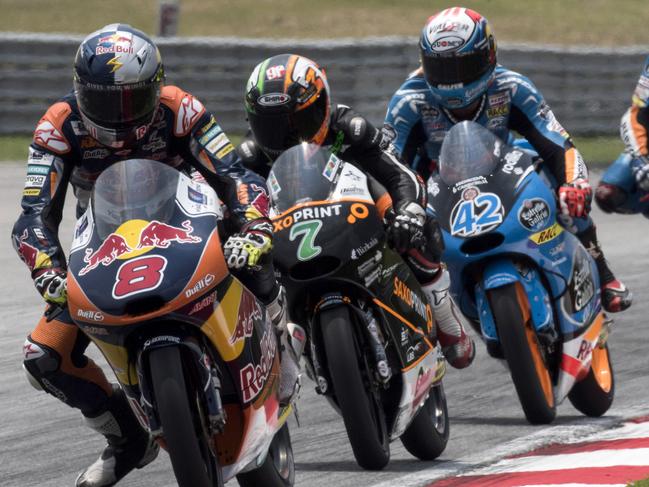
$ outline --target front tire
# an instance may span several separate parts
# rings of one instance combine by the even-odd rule
[[[363,363],[357,352],[356,340],[352,328],[354,324],[346,307],[341,306],[323,310],[320,316],[320,321],[328,368],[337,400],[357,463],[363,468],[369,470],[379,470],[385,467],[390,458],[389,439],[383,408],[379,397],[365,385],[359,363]]]
[[[211,457],[211,452],[206,442],[206,436],[202,430],[202,425],[197,425],[199,416],[195,410],[197,404],[195,392],[188,390],[183,370],[183,365],[179,349],[175,347],[165,347],[152,350],[149,354],[149,363],[152,389],[168,452],[179,487],[223,487],[220,469],[215,458],[204,458],[204,454]],[[211,479],[216,473],[216,480]]]
[[[269,451],[263,464],[254,470],[237,475],[237,480],[239,483],[240,487],[292,487],[295,479],[295,467],[292,447],[288,425],[285,423],[272,440]]]
[[[436,386],[432,387],[428,398],[413,420],[400,438],[407,451],[420,460],[430,461],[436,459],[445,449],[449,438],[450,428],[446,398],[442,382]]]
[[[511,376],[527,420],[532,424],[550,424],[556,416],[556,404],[551,376],[542,351],[541,346],[531,323],[528,299],[519,282],[490,290],[490,300],[497,329],[504,355],[508,363]]]
[[[608,348],[608,344],[603,348],[596,347],[593,351],[593,356],[591,366],[587,376],[579,382],[575,383],[572,389],[568,395],[569,400],[575,408],[584,414],[591,417],[599,417],[608,411],[613,402],[615,393],[615,385],[613,369],[610,360],[610,354]]]

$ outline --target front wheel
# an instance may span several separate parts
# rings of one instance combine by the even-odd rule
[[[269,451],[263,464],[254,470],[237,475],[237,479],[239,483],[240,487],[293,487],[295,476],[295,467],[292,447],[288,425],[286,422],[274,437],[269,448]]]
[[[175,347],[165,347],[152,350],[149,354],[149,363],[152,389],[164,437],[176,479],[179,487],[223,487],[223,482],[220,469],[207,443],[207,438],[200,421],[200,416],[196,410],[198,402],[196,392],[188,388],[183,369],[183,364],[179,349]]]
[[[614,398],[615,390],[615,386],[613,369],[610,360],[610,354],[608,348],[608,344],[604,348],[596,347],[592,353],[592,361],[590,369],[585,378],[575,384],[568,395],[570,401],[574,407],[587,416],[596,417],[602,416],[611,406]]]
[[[364,362],[358,354],[355,337],[352,329],[354,325],[346,307],[340,306],[326,309],[320,314],[320,320],[328,368],[333,385],[334,391],[357,463],[364,469],[373,470],[382,469],[388,463],[390,455],[389,442],[385,417],[380,399],[365,383],[359,364]]]
[[[400,438],[406,450],[414,456],[422,460],[428,461],[436,459],[445,449],[448,441],[450,429],[446,398],[442,382],[432,388],[426,401]]]
[[[490,290],[490,300],[499,337],[519,399],[527,419],[531,424],[547,424],[552,422],[556,415],[556,406],[552,381],[538,337],[532,327],[527,296],[519,283],[514,284]]]

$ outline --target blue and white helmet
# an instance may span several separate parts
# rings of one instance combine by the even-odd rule
[[[444,10],[430,17],[423,28],[419,44],[422,66],[425,78],[434,96],[443,107],[450,109],[464,108],[480,98],[486,91],[493,78],[496,62],[496,42],[487,19],[469,8],[453,7]]]
[[[142,32],[126,24],[111,24],[87,36],[80,45],[76,55],[74,67],[74,87],[80,113],[86,128],[94,138],[104,145],[115,148],[128,147],[134,144],[146,134],[158,107],[162,85],[164,81],[164,73],[159,51],[151,39]]]

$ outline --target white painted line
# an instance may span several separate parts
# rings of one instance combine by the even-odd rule
[[[647,407],[644,403],[621,409],[613,409],[609,412],[610,416],[595,419],[586,417],[580,418],[571,423],[550,425],[539,430],[529,435],[514,439],[498,448],[494,448],[487,452],[483,451],[447,462],[441,461],[435,465],[404,476],[398,479],[393,479],[369,485],[368,487],[415,487],[426,485],[440,479],[461,474],[467,474],[475,469],[491,464],[505,457],[520,454],[534,450],[551,443],[573,443],[587,440],[592,436],[596,435],[596,439],[600,439],[600,435],[606,430],[613,429],[607,435],[614,435],[603,439],[616,438],[625,427],[643,426],[643,422],[638,425],[631,424],[620,428],[612,429],[630,418],[642,416],[647,414]]]
[[[534,456],[529,456],[502,460],[491,466],[472,471],[470,475],[487,475],[504,473],[527,472],[536,472],[572,469],[586,467],[645,466],[649,463],[649,448],[638,448],[634,449],[602,450],[565,454]]]

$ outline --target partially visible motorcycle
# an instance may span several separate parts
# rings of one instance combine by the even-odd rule
[[[390,441],[400,438],[407,450],[420,459],[433,460],[445,449],[449,433],[449,422],[442,380],[445,372],[445,362],[439,348],[430,337],[434,324],[431,308],[415,277],[400,256],[388,247],[380,211],[370,192],[366,175],[352,164],[345,162],[325,148],[304,143],[294,147],[280,155],[274,164],[268,179],[275,236],[274,247],[275,264],[287,289],[290,317],[307,330],[307,372],[317,383],[316,391],[325,396],[342,416],[356,460],[364,469],[381,469],[389,462]]]
[[[99,175],[87,210],[77,222],[69,262],[68,286],[70,315],[107,359],[140,422],[169,453],[177,482],[180,487],[219,487],[236,475],[242,487],[291,487],[294,481],[294,464],[287,420],[293,406],[280,407],[278,396],[280,365],[276,332],[262,303],[228,271],[222,252],[218,226],[223,211],[214,190],[157,161],[133,159],[114,164]]]
[[[614,397],[614,377],[607,344],[609,321],[601,306],[599,278],[594,260],[574,235],[564,229],[557,220],[556,198],[527,152],[507,145],[487,129],[474,122],[461,122],[447,133],[442,145],[439,172],[428,180],[429,207],[443,228],[446,247],[444,258],[452,277],[452,290],[463,312],[477,324],[491,356],[506,360],[526,418],[533,424],[550,423],[555,418],[557,405],[567,397],[578,410],[589,416],[601,416],[609,409]]]

